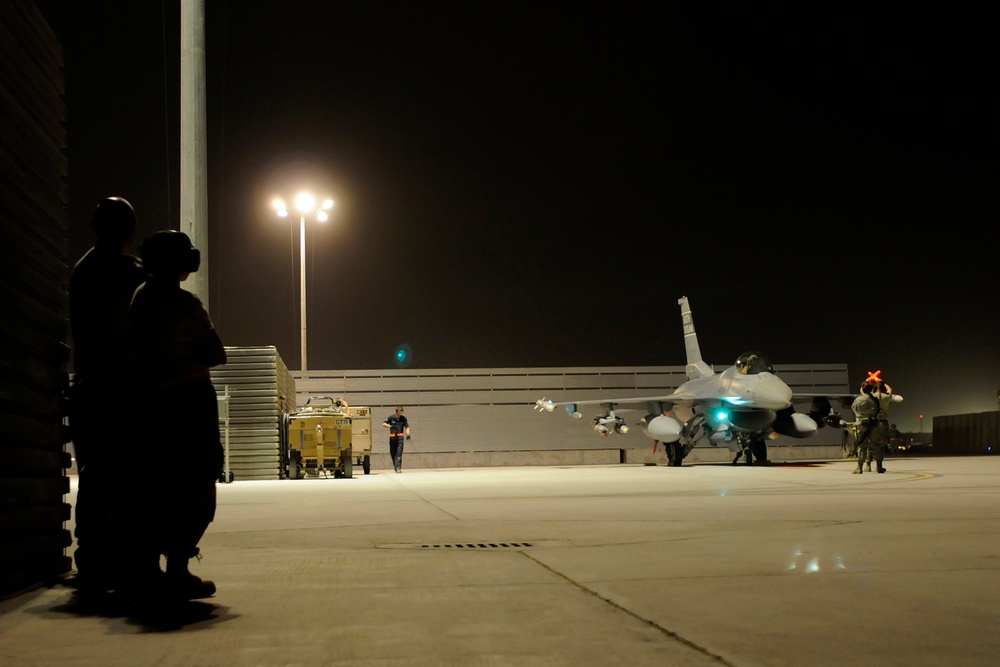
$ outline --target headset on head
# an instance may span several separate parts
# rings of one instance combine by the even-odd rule
[[[187,235],[182,232],[171,230],[156,232],[144,241],[140,248],[140,253],[145,269],[153,274],[173,273],[192,273],[197,271],[200,266],[200,251],[194,247]]]

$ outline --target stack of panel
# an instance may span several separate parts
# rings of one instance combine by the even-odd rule
[[[64,424],[68,360],[66,304],[69,269],[78,258],[70,258],[66,143],[66,109],[63,47],[32,1],[0,2],[0,97],[0,162],[3,166],[0,182],[0,333],[0,596],[23,591],[71,571],[72,536],[68,530],[70,481],[65,471],[71,467],[70,455],[63,449],[70,437]],[[113,397],[109,397],[108,429],[119,427],[112,413]]]
[[[228,394],[228,434],[223,430],[223,442],[228,441],[228,470],[232,472],[235,481],[248,480],[279,479],[281,467],[280,456],[280,430],[284,414],[295,410],[295,382],[274,346],[250,347],[227,347],[228,363],[211,371],[212,381],[220,397]]]

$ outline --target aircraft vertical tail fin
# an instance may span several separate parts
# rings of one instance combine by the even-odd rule
[[[686,296],[682,296],[678,301],[681,311],[685,346],[687,363],[685,368],[688,379],[692,379],[714,375],[712,369],[703,361],[690,307]]]

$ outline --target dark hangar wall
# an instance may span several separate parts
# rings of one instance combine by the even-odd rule
[[[63,422],[68,357],[66,308],[68,275],[67,205],[68,201],[63,62],[62,48],[40,13],[29,0],[6,0],[0,4],[0,250],[0,446],[0,598],[70,571],[71,563],[64,550],[72,543],[65,523],[70,517],[70,506],[63,500],[69,491],[69,456],[63,450],[68,437]]]

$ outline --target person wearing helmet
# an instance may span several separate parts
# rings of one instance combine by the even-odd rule
[[[133,593],[176,600],[210,597],[217,590],[214,584],[189,572],[189,559],[199,556],[198,544],[216,512],[216,484],[223,469],[223,453],[218,422],[217,394],[211,381],[210,368],[226,363],[226,350],[201,301],[179,284],[200,267],[200,254],[186,234],[176,231],[158,231],[145,240],[140,247],[141,260],[151,277],[136,290],[129,309],[132,338],[142,390],[156,412],[156,426],[150,429],[150,449],[155,457],[148,469],[153,471],[152,480],[144,480],[142,502],[137,504],[144,516],[136,516],[131,526],[138,531],[150,526],[134,543],[134,577],[130,582]],[[159,571],[160,554],[166,557],[166,573]],[[146,511],[152,513],[152,522],[147,518]]]
[[[127,429],[111,425],[108,417],[110,405],[122,405],[128,395],[124,388],[134,373],[134,363],[128,337],[129,304],[135,290],[147,277],[139,258],[129,253],[137,222],[133,206],[123,197],[112,196],[99,201],[90,222],[96,237],[94,245],[74,265],[70,278],[68,296],[73,368],[72,381],[67,393],[69,426],[78,475],[78,487],[74,510],[76,547],[73,555],[76,568],[76,583],[81,590],[105,591],[114,588],[117,566],[118,541],[112,518],[120,510],[123,496],[121,492],[124,476],[122,450]]]

